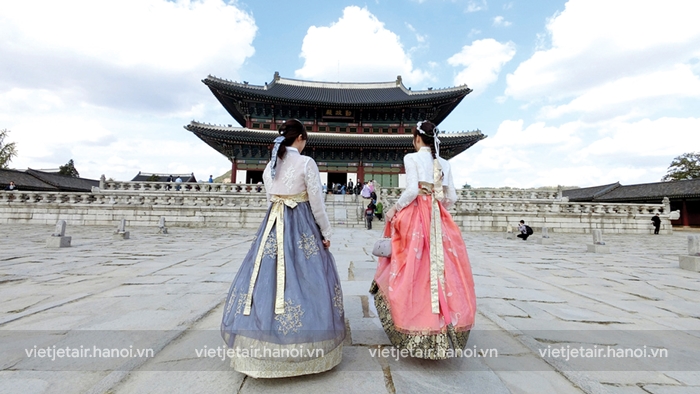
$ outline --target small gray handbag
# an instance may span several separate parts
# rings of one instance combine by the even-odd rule
[[[372,254],[379,257],[391,257],[391,238],[381,238],[375,242],[373,249]]]

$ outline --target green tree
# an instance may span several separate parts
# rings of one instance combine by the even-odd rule
[[[686,180],[700,178],[700,153],[692,152],[690,153],[686,153],[673,159],[673,160],[668,168],[667,173],[661,180],[664,181]]]
[[[59,167],[59,174],[74,177],[79,177],[79,174],[77,170],[74,166],[74,163],[72,159],[70,159],[69,162],[64,165]]]
[[[7,129],[2,129],[0,132],[0,168],[4,169],[8,167],[13,157],[17,156],[17,150],[15,142],[8,143],[4,143],[6,138],[11,131]]]

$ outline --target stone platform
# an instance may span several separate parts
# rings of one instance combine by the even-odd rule
[[[294,378],[257,380],[229,370],[227,360],[201,356],[203,349],[217,349],[223,345],[218,332],[226,292],[253,238],[253,231],[218,228],[170,228],[168,234],[157,234],[157,228],[131,228],[131,239],[115,240],[113,226],[69,226],[72,247],[49,250],[44,243],[54,226],[12,225],[0,229],[0,353],[0,393],[314,393],[408,393],[441,392],[478,393],[700,393],[700,273],[680,269],[678,256],[686,253],[686,232],[677,231],[671,235],[606,235],[611,254],[586,253],[590,235],[558,234],[551,245],[505,240],[502,233],[464,233],[475,279],[479,313],[467,347],[480,355],[435,362],[406,358],[378,357],[375,353],[389,345],[367,291],[377,262],[369,251],[382,230],[376,221],[374,230],[336,228],[332,248],[343,284],[344,304],[349,331],[340,365],[328,373]],[[52,360],[30,352],[60,347],[150,350],[146,357],[97,358],[67,357]],[[566,348],[633,349],[650,353],[642,358],[567,358],[553,350]],[[666,358],[650,357],[652,351],[667,350]]]

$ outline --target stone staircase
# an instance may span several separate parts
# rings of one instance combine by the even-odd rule
[[[364,211],[368,202],[359,195],[348,195],[326,194],[325,203],[328,216],[332,227],[365,228]]]

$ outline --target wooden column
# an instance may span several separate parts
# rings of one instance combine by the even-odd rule
[[[681,221],[683,226],[685,227],[689,227],[689,221],[688,212],[686,204],[686,199],[682,199],[681,216]]]
[[[237,168],[236,161],[235,157],[231,159],[232,164],[231,177],[230,176],[231,183],[235,184],[236,182],[236,178]]]

